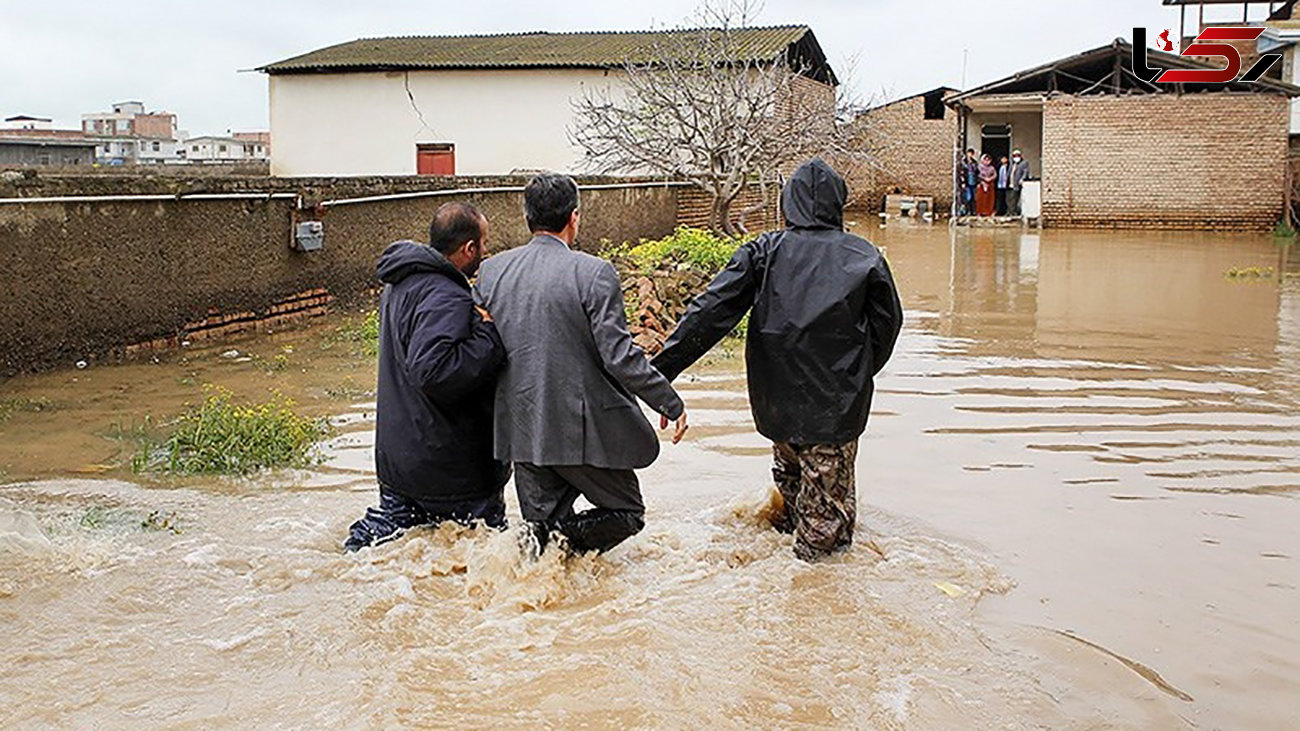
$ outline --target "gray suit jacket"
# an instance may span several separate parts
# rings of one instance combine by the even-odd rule
[[[506,349],[507,364],[498,382],[495,404],[495,457],[538,465],[585,465],[613,469],[643,468],[658,457],[660,441],[632,395],[638,396],[656,411],[675,420],[683,411],[683,403],[668,381],[647,360],[628,332],[620,281],[610,262],[570,249],[556,237],[537,236],[527,245],[491,257],[482,264],[477,281],[478,300],[490,311]]]
[[[1030,174],[1030,167],[1028,161],[1023,159],[1018,163],[1010,162],[1010,187],[1016,190],[1021,190],[1025,180]]]

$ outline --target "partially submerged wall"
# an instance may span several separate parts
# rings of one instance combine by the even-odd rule
[[[1123,97],[1058,95],[1047,98],[1044,108],[1043,215],[1046,225],[1092,227],[1230,229],[1269,229],[1281,218],[1284,204],[1285,162],[1288,150],[1289,100],[1275,94],[1199,93],[1183,95],[1166,94]]]
[[[429,217],[438,205],[451,200],[468,200],[483,209],[492,223],[490,246],[499,251],[528,241],[519,192],[510,190],[333,206],[324,211],[325,247],[307,254],[289,248],[294,219],[316,217],[315,203],[328,200],[423,190],[523,186],[527,178],[369,178],[291,181],[268,178],[169,180],[145,178],[34,178],[0,181],[0,198],[270,192],[301,194],[305,210],[298,212],[296,199],[121,201],[0,204],[0,268],[5,274],[0,306],[0,373],[106,357],[136,343],[161,339],[175,341],[190,331],[233,326],[256,317],[284,312],[292,302],[311,312],[329,298],[354,302],[376,285],[373,264],[386,245],[398,239],[426,240]],[[658,182],[581,179],[580,185],[624,185],[583,191],[580,245],[593,248],[601,239],[620,240],[665,236],[676,226],[678,188]]]

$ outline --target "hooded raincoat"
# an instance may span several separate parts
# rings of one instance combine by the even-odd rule
[[[495,327],[476,314],[467,278],[433,247],[404,240],[390,245],[378,262],[378,276],[385,285],[381,298],[381,310],[375,458],[378,480],[389,489],[430,507],[483,499],[499,492],[509,477],[509,467],[493,458],[493,408],[496,379],[505,361],[505,350]]]
[[[750,402],[758,431],[773,441],[797,444],[838,444],[856,440],[865,430],[873,394],[873,379],[891,356],[902,325],[902,309],[889,268],[879,250],[868,241],[843,231],[843,209],[848,195],[844,180],[826,163],[818,158],[798,168],[783,190],[782,203],[787,229],[767,234],[741,246],[722,273],[694,301],[653,365],[671,380],[705,354],[751,310],[746,346]]]

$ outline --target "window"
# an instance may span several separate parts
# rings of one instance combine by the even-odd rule
[[[160,143],[156,141],[152,143],[152,151],[156,152],[160,151]]]
[[[946,112],[946,107],[943,100],[945,89],[937,89],[925,94],[925,102],[924,120],[944,120]]]
[[[193,145],[192,148],[192,152],[197,153],[199,152],[199,146],[197,145]]]
[[[218,146],[218,152],[221,153],[226,153],[227,151],[227,146],[228,145],[222,144]]]

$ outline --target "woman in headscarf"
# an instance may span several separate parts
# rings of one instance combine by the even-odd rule
[[[995,187],[998,175],[997,170],[993,164],[993,158],[988,154],[983,154],[978,167],[978,183],[976,191],[976,214],[981,217],[989,217],[995,215],[996,195]]]

